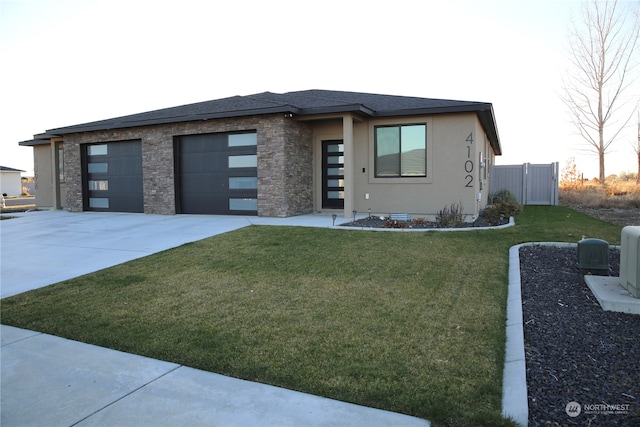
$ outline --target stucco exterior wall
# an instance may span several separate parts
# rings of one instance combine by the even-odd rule
[[[354,157],[353,162],[354,190],[352,195],[346,194],[345,198],[352,196],[356,212],[383,215],[399,213],[432,218],[442,209],[454,203],[461,205],[468,221],[472,221],[487,204],[488,186],[488,168],[480,166],[480,155],[485,165],[488,156],[493,162],[493,153],[484,131],[475,114],[452,114],[418,117],[390,118],[359,121],[354,121]],[[380,125],[427,123],[427,176],[423,178],[376,178],[374,171],[374,127]],[[340,120],[314,125],[315,179],[315,209],[321,210],[322,173],[321,166],[321,140],[342,139],[342,128]]]
[[[35,193],[35,203],[38,209],[59,209],[65,207],[66,199],[66,185],[60,176],[58,150],[61,139],[55,139],[48,144],[39,144],[33,146],[34,163]]]
[[[35,190],[35,203],[37,208],[50,209],[55,207],[53,189],[54,185],[53,176],[53,167],[51,145],[38,145],[33,147],[34,153],[34,166]]]
[[[312,134],[309,126],[279,115],[267,115],[245,118],[235,118],[121,129],[73,134],[64,136],[66,189],[67,208],[71,211],[83,211],[81,145],[90,143],[141,140],[142,151],[144,212],[155,214],[176,214],[176,191],[174,169],[174,136],[253,130],[257,131],[258,177],[258,214],[262,216],[288,216],[311,212],[313,208],[312,199],[312,172],[310,167],[312,155]]]

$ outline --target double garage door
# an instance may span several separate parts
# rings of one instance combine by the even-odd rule
[[[176,189],[176,212],[187,214],[216,214],[257,215],[257,134],[249,133],[195,135],[176,137],[174,147]],[[85,145],[83,149],[84,210],[123,212],[144,212],[142,156],[141,140]]]

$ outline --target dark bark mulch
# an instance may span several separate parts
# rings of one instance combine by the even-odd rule
[[[520,249],[520,265],[530,426],[640,426],[640,315],[603,311],[577,267],[576,248],[559,248],[544,246],[525,246]],[[619,276],[620,252],[612,249],[609,254],[610,276]],[[581,413],[573,418],[568,415],[566,409],[570,402],[579,402]]]
[[[416,219],[408,221],[396,220],[392,220],[388,218],[382,218],[374,216],[371,216],[347,223],[340,224],[341,226],[375,228],[396,228],[419,229],[448,228],[486,227],[508,224],[509,222],[509,218],[501,218],[499,222],[495,224],[491,224],[484,218],[480,216],[473,222],[458,224],[460,225],[454,227],[444,226],[437,222],[429,221],[425,221],[421,219]]]

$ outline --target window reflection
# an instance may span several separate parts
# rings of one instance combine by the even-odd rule
[[[384,126],[375,127],[375,177],[426,177],[426,124],[412,125]]]
[[[229,156],[228,160],[228,164],[229,168],[240,168],[257,167],[257,155],[240,155],[236,156]]]

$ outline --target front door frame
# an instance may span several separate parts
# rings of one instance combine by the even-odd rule
[[[323,139],[321,143],[322,162],[321,160],[322,168],[321,178],[322,180],[322,209],[335,209],[344,210],[344,141],[341,139]],[[328,151],[330,146],[335,146],[339,144],[343,146],[341,151]],[[330,162],[331,158],[337,158],[342,156],[342,162]],[[342,168],[342,173],[331,173],[328,171]],[[336,184],[336,180],[342,181],[342,186]],[[341,193],[341,197],[328,197],[331,195],[337,195]]]

